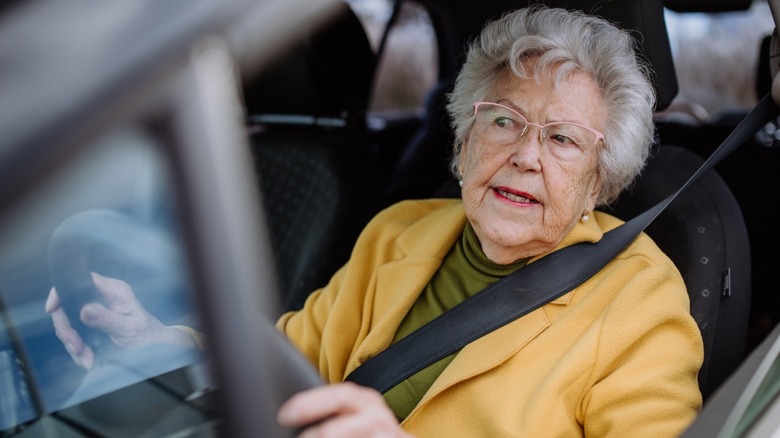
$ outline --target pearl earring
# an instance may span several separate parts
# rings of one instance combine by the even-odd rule
[[[585,222],[589,220],[589,217],[588,212],[586,212],[582,215],[581,220],[583,222]]]
[[[459,175],[458,182],[460,188],[464,187],[463,186],[463,172],[461,171],[459,171]]]

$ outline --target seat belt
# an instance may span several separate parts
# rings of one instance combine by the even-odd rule
[[[501,279],[432,320],[365,362],[349,374],[346,380],[384,392],[435,362],[459,350],[469,343],[498,328],[569,292],[599,271],[634,240],[667,206],[682,191],[750,138],[771,119],[780,113],[771,96],[766,95],[680,189],[659,203],[620,226],[605,233],[598,243],[583,242],[560,249]]]

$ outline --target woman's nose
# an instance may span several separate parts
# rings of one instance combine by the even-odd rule
[[[514,145],[514,149],[510,159],[513,166],[520,168],[520,170],[528,170],[537,171],[541,169],[541,164],[540,160],[543,147],[541,136],[538,128],[529,125],[523,134],[518,137]]]

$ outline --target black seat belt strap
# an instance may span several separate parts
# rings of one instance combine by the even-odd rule
[[[766,96],[756,106],[680,189],[659,203],[622,225],[604,234],[598,243],[583,242],[556,251],[505,277],[452,308],[368,360],[352,372],[346,380],[374,388],[383,393],[407,378],[488,333],[569,292],[599,271],[634,240],[666,207],[683,190],[699,177],[748,140],[767,122],[780,112],[770,96]]]

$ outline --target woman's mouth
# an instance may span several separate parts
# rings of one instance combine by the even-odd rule
[[[528,194],[524,193],[513,192],[503,188],[495,188],[494,191],[500,196],[505,198],[510,201],[517,203],[530,203],[534,204],[539,202]]]

